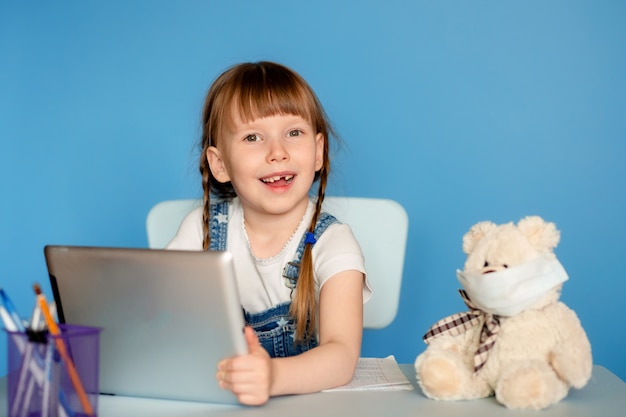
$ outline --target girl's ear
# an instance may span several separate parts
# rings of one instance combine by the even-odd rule
[[[212,146],[207,149],[206,154],[207,161],[209,165],[211,172],[218,182],[225,183],[230,181],[230,177],[227,171],[222,158],[219,150],[215,147]]]
[[[323,167],[324,163],[324,157],[325,137],[321,132],[316,135],[316,147],[315,168],[315,172],[319,171]]]

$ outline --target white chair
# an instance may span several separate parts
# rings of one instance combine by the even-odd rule
[[[364,307],[364,327],[372,329],[384,328],[391,323],[397,314],[408,230],[408,215],[400,204],[392,200],[383,199],[345,197],[326,197],[323,208],[344,223],[349,224],[362,249],[365,259],[368,278],[374,292],[373,296]],[[194,208],[201,205],[201,200],[197,199],[163,201],[157,204],[149,211],[147,218],[147,227],[148,247],[153,248],[163,248],[176,233],[179,225],[185,215]]]

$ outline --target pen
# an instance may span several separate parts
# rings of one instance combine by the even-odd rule
[[[6,328],[10,331],[18,331],[22,332],[26,330],[25,329],[17,312],[13,304],[5,292],[1,287],[0,290],[0,297],[2,301],[2,307],[4,310],[2,313],[2,318],[4,322]],[[14,326],[10,326],[10,321],[14,322]],[[7,322],[9,322],[9,326],[7,326]],[[12,327],[13,329],[8,328]]]
[[[87,415],[93,415],[93,411],[73,362],[68,353],[62,338],[60,330],[56,323],[52,317],[45,297],[42,292],[40,287],[38,284],[34,284],[33,286],[41,312],[43,315],[47,325],[49,333],[53,336],[59,353],[67,368],[69,376],[78,396],[83,409]]]
[[[35,303],[30,323],[30,328],[33,332],[37,332],[38,331],[43,329],[41,327],[40,329],[41,315],[41,310],[38,304],[39,303]]]
[[[34,373],[30,378],[28,373],[32,372],[30,368],[39,366],[32,363],[36,361],[33,357],[33,346],[31,343],[27,343],[23,348],[24,349],[18,347],[23,355],[23,358],[19,374],[17,387],[15,393],[13,404],[13,410],[11,415],[18,415],[19,410],[27,410],[31,398],[27,395],[28,390],[35,378]]]
[[[42,403],[41,412],[41,417],[59,417],[63,416],[74,415],[69,404],[60,402],[61,395],[65,396],[61,386],[59,366],[60,358],[52,343],[48,343],[46,350],[46,379],[43,385]]]
[[[31,379],[28,383],[28,387],[27,387],[25,395],[24,404],[21,409],[20,417],[27,417],[27,415],[29,411],[30,406],[32,397],[35,389],[35,383],[33,379]]]
[[[3,305],[0,304],[0,316],[4,325],[5,329],[10,332],[17,332],[17,327],[14,323],[13,320],[9,314],[6,310]]]

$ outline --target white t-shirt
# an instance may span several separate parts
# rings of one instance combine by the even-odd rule
[[[286,286],[282,271],[287,262],[294,260],[297,248],[313,216],[314,204],[310,201],[303,219],[292,237],[278,254],[270,258],[261,259],[253,256],[246,236],[243,219],[243,210],[238,198],[234,198],[229,206],[227,249],[233,254],[235,271],[241,303],[245,310],[251,313],[261,312],[271,307],[291,300],[291,289]],[[329,226],[314,245],[312,251],[316,292],[319,300],[319,291],[326,281],[338,273],[349,270],[356,270],[365,274],[364,258],[359,245],[348,225],[336,223]],[[202,206],[188,214],[182,222],[176,235],[168,245],[166,249],[189,250],[202,250]],[[363,290],[364,303],[371,297],[371,287],[365,278]]]

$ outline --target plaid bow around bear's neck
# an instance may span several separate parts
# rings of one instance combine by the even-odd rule
[[[483,316],[484,322],[481,331],[479,341],[479,345],[474,355],[474,372],[480,371],[487,361],[489,352],[495,344],[500,327],[500,321],[498,316],[485,312],[479,309],[473,304],[464,290],[459,290],[460,294],[470,311],[456,314],[445,318],[435,323],[422,338],[428,345],[431,340],[442,335],[447,334],[453,336],[461,334],[480,323]]]

